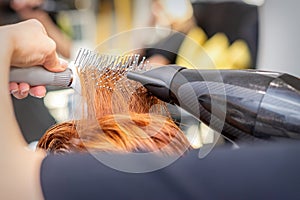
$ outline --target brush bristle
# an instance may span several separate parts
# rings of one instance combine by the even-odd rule
[[[141,71],[148,70],[149,65],[146,61],[145,63],[145,57],[143,57],[140,61],[140,56],[139,54],[120,56],[112,55],[100,54],[96,52],[90,50],[84,49],[80,49],[75,60],[75,64],[79,69],[80,71],[84,71],[87,67],[89,71],[91,67],[95,68],[100,71],[104,73],[107,69],[115,71],[125,71],[123,72],[132,71]]]
[[[145,57],[141,58],[139,54],[120,56],[101,54],[90,50],[84,49],[80,49],[75,60],[75,66],[77,66],[78,71],[81,75],[85,76],[84,80],[93,79],[97,81],[95,83],[97,87],[106,89],[111,90],[116,89],[121,89],[129,86],[133,89],[142,86],[137,82],[126,79],[127,72],[132,71],[136,72],[149,70],[151,68]],[[118,87],[114,86],[118,83]]]

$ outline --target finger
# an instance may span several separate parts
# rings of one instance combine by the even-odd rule
[[[47,42],[48,47],[47,49],[46,56],[44,61],[43,66],[50,71],[56,72],[60,72],[65,70],[67,66],[66,62],[61,59],[59,59],[57,54],[56,51],[56,46],[55,42],[51,39],[49,37],[49,40]]]
[[[14,96],[18,99],[22,99],[27,97],[29,92],[30,87],[29,84],[25,83],[20,83],[19,86],[19,90],[18,90],[19,92],[13,94],[13,96]]]
[[[29,93],[30,95],[35,97],[40,98],[44,97],[46,94],[46,90],[45,86],[34,86],[36,87],[31,87],[29,91]]]
[[[18,92],[14,93],[12,93],[13,96],[18,99],[22,99],[27,97],[29,95],[22,95]]]
[[[67,70],[66,69],[68,66],[68,62],[65,60],[61,58],[59,58],[59,62],[60,66],[63,70]]]
[[[14,94],[19,93],[19,87],[17,83],[15,82],[10,82],[9,85],[9,90],[11,94]]]
[[[50,71],[57,72],[65,71],[68,66],[68,62],[60,58],[57,58],[57,60],[49,62],[45,62],[44,67]]]

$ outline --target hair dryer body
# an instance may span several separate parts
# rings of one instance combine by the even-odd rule
[[[290,75],[273,72],[269,72],[254,70],[202,70],[188,69],[178,66],[166,66],[147,71],[141,74],[133,73],[127,74],[128,78],[141,82],[148,90],[162,100],[171,103],[178,105],[199,119],[204,123],[219,132],[232,139],[251,140],[258,138],[267,138],[272,136],[276,136],[300,139],[300,80]]]

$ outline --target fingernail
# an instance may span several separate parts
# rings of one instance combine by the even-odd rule
[[[15,90],[11,90],[10,93],[13,94],[17,93],[18,91],[16,88]]]
[[[43,98],[44,96],[35,95],[31,95],[37,98]]]
[[[38,98],[42,98],[46,95],[44,94],[36,94],[29,91],[29,94],[34,97]]]
[[[23,95],[24,95],[30,91],[28,90],[21,90],[20,94]]]

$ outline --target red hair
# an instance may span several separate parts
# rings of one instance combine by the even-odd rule
[[[143,87],[134,82],[129,81],[122,76],[120,71],[117,73],[112,70],[106,70],[105,74],[99,75],[97,71],[90,70],[80,74],[82,85],[82,96],[84,104],[82,111],[84,115],[82,119],[58,124],[50,128],[40,140],[37,147],[56,153],[75,152],[83,152],[89,150],[113,152],[137,152],[139,151],[156,152],[169,155],[176,154],[181,154],[189,148],[189,143],[183,133],[170,117],[166,105],[161,101],[151,94]]]

